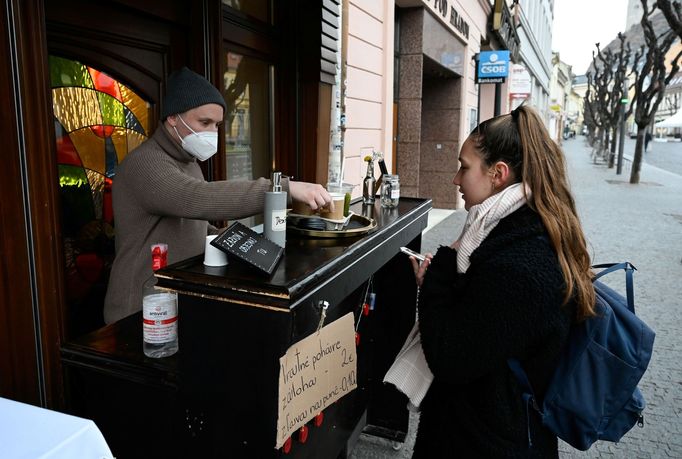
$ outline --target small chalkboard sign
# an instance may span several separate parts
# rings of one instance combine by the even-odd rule
[[[225,231],[220,235],[212,240],[210,244],[230,255],[235,256],[249,264],[271,275],[283,253],[284,249],[278,245],[239,222],[235,222]]]

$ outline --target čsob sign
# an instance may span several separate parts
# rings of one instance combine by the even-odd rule
[[[478,73],[479,78],[492,78],[507,77],[509,72],[510,51],[506,50],[498,50],[494,51],[484,51],[479,53]]]

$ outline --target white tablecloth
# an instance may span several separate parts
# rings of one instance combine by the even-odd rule
[[[6,399],[0,397],[0,456],[4,459],[34,459],[38,458],[53,459],[61,458],[68,459],[113,459],[112,454],[101,433],[93,421],[61,413]]]

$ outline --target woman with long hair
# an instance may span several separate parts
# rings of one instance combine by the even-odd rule
[[[452,182],[459,187],[469,213],[461,236],[449,247],[442,247],[420,265],[412,258],[416,279],[420,287],[419,326],[424,354],[435,379],[422,403],[414,457],[558,457],[557,438],[543,426],[538,412],[526,411],[521,388],[507,365],[507,358],[517,358],[528,375],[540,405],[560,352],[566,341],[571,324],[594,314],[595,297],[586,242],[568,184],[563,153],[549,135],[537,113],[529,107],[521,106],[512,112],[481,123],[464,142],[459,155],[461,166]]]

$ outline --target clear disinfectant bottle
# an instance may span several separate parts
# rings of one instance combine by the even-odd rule
[[[153,274],[145,283],[143,287],[143,351],[146,356],[156,358],[166,357],[175,354],[178,349],[178,317],[177,294],[173,292],[165,291],[157,287],[157,279]],[[166,267],[168,246],[164,244],[155,244],[151,246],[152,256],[152,267],[153,271]]]

